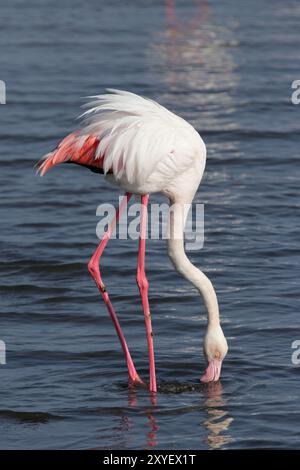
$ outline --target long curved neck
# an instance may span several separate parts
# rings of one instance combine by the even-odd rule
[[[171,201],[169,216],[168,249],[169,256],[177,271],[181,274],[194,285],[201,295],[207,311],[208,319],[208,327],[214,327],[219,326],[219,311],[217,297],[215,291],[211,282],[205,274],[192,264],[186,255],[184,248],[184,229],[186,220],[190,205],[190,203],[185,203],[182,201]]]

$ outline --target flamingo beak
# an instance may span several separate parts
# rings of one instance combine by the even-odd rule
[[[205,383],[210,382],[214,382],[218,381],[221,373],[222,361],[221,359],[215,358],[212,360],[210,360],[207,368],[204,374],[201,378],[201,382]]]

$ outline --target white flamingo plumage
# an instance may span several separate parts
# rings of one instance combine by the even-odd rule
[[[188,207],[192,202],[202,177],[205,166],[206,156],[205,144],[196,130],[186,121],[155,102],[126,91],[108,90],[107,94],[90,97],[92,101],[87,104],[88,108],[82,116],[83,123],[81,129],[67,136],[54,151],[44,157],[39,166],[38,171],[42,176],[51,168],[59,163],[70,162],[85,166],[96,172],[104,173],[108,179],[124,190],[126,194],[114,219],[91,259],[88,266],[91,273],[110,313],[123,349],[131,383],[141,383],[142,381],[137,373],[117,317],[105,286],[102,281],[99,264],[101,255],[110,237],[112,230],[127,202],[133,193],[140,195],[142,204],[137,276],[137,281],[141,295],[145,318],[149,357],[150,379],[150,392],[157,392],[151,318],[148,300],[148,283],[145,272],[145,238],[149,194],[159,192],[168,197],[172,206],[169,221],[168,253],[176,269],[197,288],[203,299],[208,315],[207,331],[204,340],[204,352],[209,365],[201,379],[204,382],[217,381],[220,376],[222,362],[228,350],[227,343],[220,325],[218,302],[214,289],[209,279],[189,261],[184,250],[184,228]]]

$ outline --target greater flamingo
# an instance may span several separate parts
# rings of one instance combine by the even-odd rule
[[[227,343],[220,324],[218,303],[215,291],[209,278],[189,261],[184,249],[184,229],[187,213],[187,208],[192,202],[202,177],[206,159],[206,147],[198,132],[187,122],[152,100],[128,92],[109,89],[107,94],[90,97],[92,101],[88,104],[88,110],[82,115],[83,121],[81,129],[70,134],[61,142],[55,150],[45,156],[39,165],[38,171],[42,176],[51,168],[60,163],[69,162],[85,166],[96,172],[105,174],[107,178],[125,191],[125,195],[114,218],[88,264],[88,268],[103,298],[113,322],[125,356],[130,383],[143,383],[136,370],[124,336],[100,273],[100,258],[110,238],[113,229],[132,194],[141,196],[141,208],[140,233],[137,272],[137,282],[140,292],[145,320],[149,359],[150,379],[150,392],[157,392],[152,328],[148,297],[148,282],[145,272],[145,245],[149,194],[159,192],[168,197],[172,206],[169,218],[168,254],[178,272],[191,282],[201,294],[207,311],[208,321],[203,347],[208,364],[205,374],[201,377],[202,382],[218,381],[220,375],[222,362],[228,350]]]

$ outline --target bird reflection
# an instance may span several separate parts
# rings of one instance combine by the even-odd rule
[[[159,429],[159,427],[156,419],[151,412],[150,410],[147,415],[148,419],[149,420],[148,425],[150,429],[148,433],[147,434],[147,448],[154,448],[157,444],[157,432]]]
[[[205,439],[204,437],[205,446],[211,449],[220,449],[234,441],[230,434],[230,426],[234,418],[230,416],[226,406],[227,401],[222,396],[223,391],[221,382],[212,382],[203,387],[199,388],[204,395],[204,410],[207,415],[200,428],[205,430]],[[160,427],[157,418],[155,417],[156,405],[156,400],[154,405],[151,392],[148,396],[150,402],[150,406],[144,409],[143,416],[147,417],[145,437],[145,441],[144,449],[154,449],[158,444],[158,434]],[[128,445],[131,436],[134,432],[134,420],[126,414],[121,416],[120,422],[116,429],[120,440]],[[138,390],[134,387],[128,387],[128,404],[129,408],[135,408],[140,410],[138,399]],[[142,399],[146,399],[144,393]]]
[[[207,388],[205,390],[206,398],[204,403],[206,410],[208,416],[204,423],[204,425],[207,430],[206,444],[208,445],[210,449],[219,449],[223,447],[228,443],[233,441],[232,437],[228,433],[230,425],[234,419],[228,415],[228,412],[225,408],[226,402],[222,397],[222,386],[220,382],[212,383],[214,382],[208,384]]]
[[[159,430],[159,426],[156,419],[153,414],[153,412],[157,403],[157,398],[156,394],[149,393],[149,398],[151,407],[146,411],[146,415],[148,420],[147,426],[149,430],[146,435],[146,448],[149,449],[154,448],[157,444],[157,431]],[[133,407],[133,408],[137,407],[138,403],[137,396],[137,391],[136,387],[128,387],[128,403],[129,407]],[[128,423],[128,419],[127,417],[126,423]]]
[[[210,16],[210,8],[207,0],[195,0],[195,6],[196,10],[193,14],[192,19],[185,21],[179,18],[176,12],[176,6],[174,0],[166,0],[166,20],[171,32],[175,35],[179,33],[182,33],[186,30],[194,29],[198,27]]]
[[[163,99],[172,103],[175,110],[177,106],[182,110],[183,102],[188,111],[193,109],[193,117],[201,113],[201,124],[186,116],[196,128],[206,128],[211,131],[220,126],[224,129],[234,125],[230,121],[230,115],[234,111],[231,91],[235,89],[238,80],[232,55],[229,50],[238,43],[233,39],[231,31],[223,25],[218,25],[213,16],[212,8],[207,0],[196,0],[188,4],[192,7],[188,18],[182,19],[182,11],[176,4],[175,0],[166,0],[165,6],[166,12],[165,29],[155,36],[149,50],[149,59],[157,73],[156,81],[163,81],[167,86],[167,90],[163,87]],[[222,108],[222,117],[215,111]]]
[[[129,386],[128,389],[128,404],[130,407],[134,407],[137,406],[137,388],[134,386]]]

